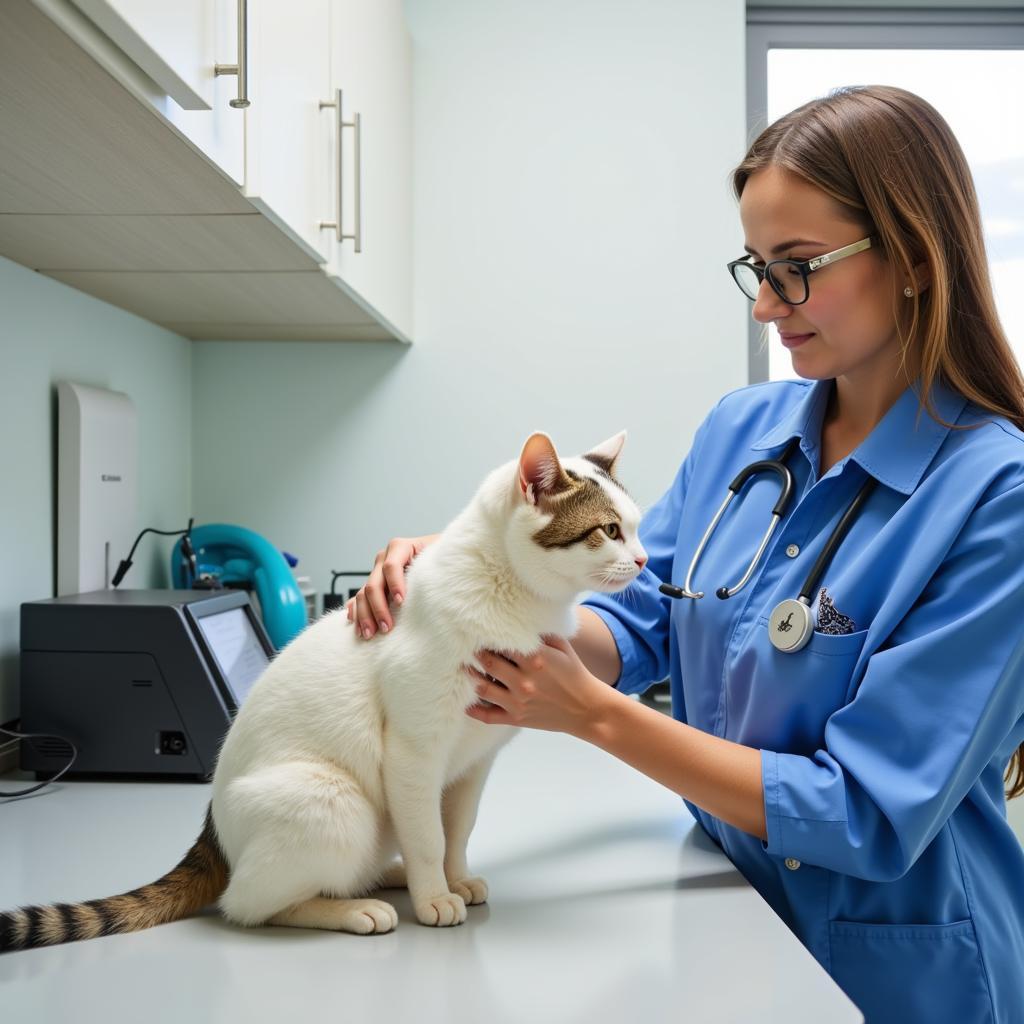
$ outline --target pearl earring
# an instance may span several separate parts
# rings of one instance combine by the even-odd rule
[[[904,290],[904,295],[909,298],[913,296],[914,292],[911,287],[907,286]]]

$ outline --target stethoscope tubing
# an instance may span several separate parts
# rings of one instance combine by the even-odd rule
[[[843,515],[809,572],[799,594],[799,598],[809,603],[822,576],[834,553],[850,528],[861,507],[875,488],[877,482],[874,477],[868,476]]]
[[[682,594],[673,593],[669,596],[701,599],[705,592],[694,592],[692,588],[692,578],[701,556],[710,538],[731,502],[738,494],[749,478],[763,472],[772,472],[780,477],[780,493],[773,509],[771,522],[752,560],[742,578],[733,588],[721,587],[716,591],[716,596],[725,599],[732,596],[745,586],[768,545],[776,527],[783,517],[792,496],[795,486],[792,474],[784,462],[794,446],[792,441],[785,450],[781,459],[759,461],[751,464],[740,471],[729,485],[727,495],[705,532],[689,566]]]
[[[700,599],[704,597],[704,591],[694,592],[692,582],[694,573],[705,548],[729,505],[750,477],[762,472],[772,472],[780,477],[780,494],[773,508],[771,522],[741,580],[732,588],[721,586],[715,593],[718,598],[727,599],[743,588],[751,577],[778,524],[784,516],[795,489],[794,477],[785,463],[799,442],[799,438],[794,438],[788,444],[778,459],[763,460],[750,464],[738,473],[729,485],[727,495],[705,532],[690,562],[683,588],[665,582],[661,583],[659,589],[668,596],[677,599],[685,598]]]
[[[728,494],[705,531],[690,563],[683,588],[667,583],[660,583],[659,590],[674,599],[684,598],[701,599],[705,592],[693,590],[693,577],[698,563],[710,539],[730,504],[751,477],[763,472],[772,472],[780,478],[780,494],[773,508],[771,522],[741,580],[732,588],[722,586],[715,591],[717,598],[726,599],[738,593],[750,580],[779,523],[785,514],[795,489],[794,478],[786,463],[799,444],[800,438],[792,438],[778,459],[763,460],[747,465],[728,486]],[[814,592],[834,554],[877,482],[869,475],[849,505],[807,574],[797,599],[785,599],[774,609],[769,621],[769,634],[774,646],[781,651],[791,653],[801,649],[809,640],[814,628],[809,608]],[[791,623],[794,617],[799,618],[798,628]],[[782,635],[798,629],[791,637]]]

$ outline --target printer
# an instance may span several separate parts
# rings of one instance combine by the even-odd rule
[[[22,732],[47,735],[22,742],[21,767],[45,779],[65,767],[73,752],[63,736],[77,747],[78,757],[70,775],[211,778],[222,739],[241,703],[276,651],[243,590],[119,590],[111,589],[25,603],[21,607],[20,695]]]

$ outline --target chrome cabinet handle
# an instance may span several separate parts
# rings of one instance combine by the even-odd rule
[[[336,110],[335,154],[336,170],[336,220],[332,222],[321,221],[319,225],[320,229],[329,228],[335,230],[336,240],[340,243],[348,239],[353,240],[355,253],[361,253],[361,114],[354,113],[352,121],[345,121],[343,117],[343,94],[340,88],[335,91],[335,99],[331,101],[319,101],[319,109],[331,108]],[[353,233],[345,233],[343,226],[343,128],[354,128],[354,180],[355,202],[354,229]]]
[[[353,174],[355,197],[354,234],[354,252],[361,253],[361,208],[362,204],[361,187],[361,114],[357,112],[354,116],[354,170]]]
[[[215,76],[228,75],[238,75],[238,94],[236,98],[229,101],[229,105],[234,108],[247,108],[250,104],[247,91],[248,80],[247,71],[248,59],[247,10],[247,0],[237,0],[237,15],[238,19],[237,30],[238,41],[237,46],[238,60],[237,64],[215,64]]]

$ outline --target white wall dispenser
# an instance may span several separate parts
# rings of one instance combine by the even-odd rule
[[[119,561],[127,555],[137,532],[137,420],[135,407],[127,394],[69,382],[58,382],[58,441],[57,596],[108,589]]]

